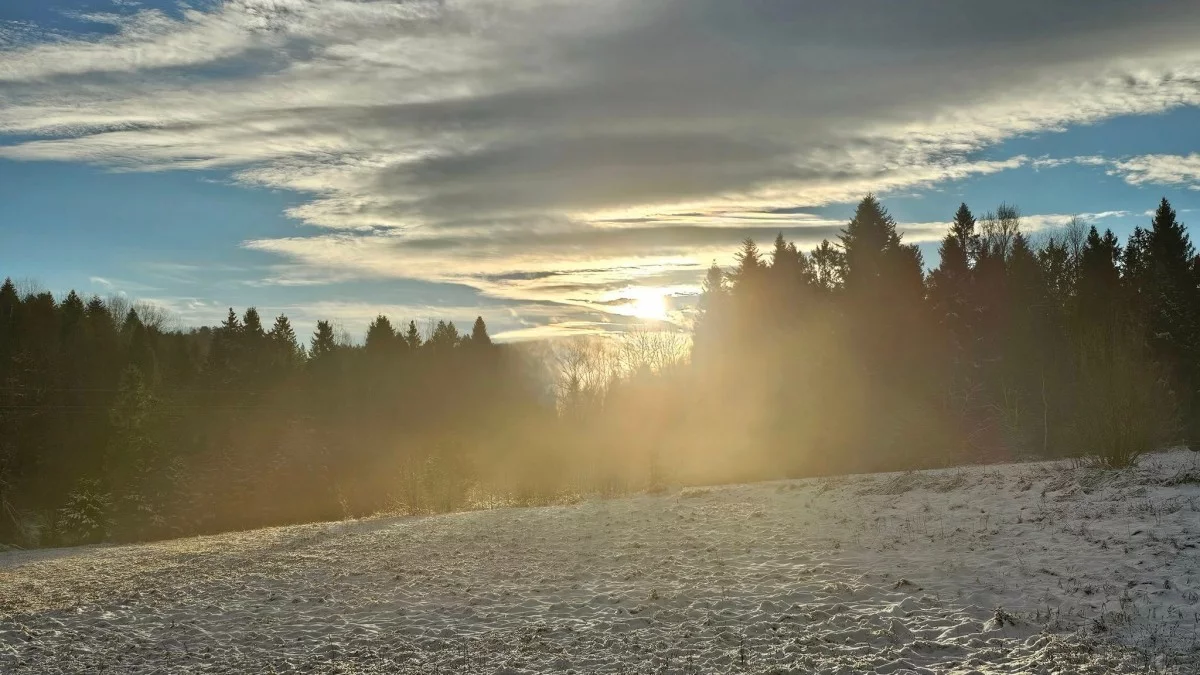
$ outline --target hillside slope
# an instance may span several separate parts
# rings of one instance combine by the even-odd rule
[[[897,672],[1191,672],[1200,656],[1197,628],[1200,599],[1200,468],[1196,454],[1183,451],[1150,456],[1135,471],[1103,472],[1044,463],[703,488],[564,506],[288,527],[135,546],[97,547],[0,554],[0,673],[151,672],[534,673]]]

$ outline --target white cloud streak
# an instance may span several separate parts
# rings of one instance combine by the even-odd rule
[[[1097,0],[1085,8],[1035,0],[965,4],[949,13],[940,1],[823,3],[776,0],[613,0],[604,3],[558,0],[228,0],[171,15],[151,9],[113,18],[115,35],[82,38],[42,35],[26,27],[0,40],[0,132],[22,137],[0,149],[10,159],[93,163],[119,170],[225,169],[241,184],[296,191],[307,198],[288,215],[325,231],[246,241],[245,247],[282,256],[288,265],[262,283],[287,286],[359,277],[405,277],[470,284],[485,293],[519,300],[596,298],[621,280],[695,275],[743,235],[783,230],[801,243],[815,243],[841,226],[800,212],[804,208],[852,200],[865,193],[910,190],[1026,166],[1101,165],[1103,158],[977,160],[974,153],[1014,135],[1200,103],[1200,50],[1189,27],[1200,24],[1200,5],[1166,0],[1149,13],[1120,0]],[[1130,183],[1195,184],[1200,160],[1195,156],[1122,159],[1111,168]],[[909,225],[910,240],[929,241],[941,236],[941,227]]]
[[[1114,161],[1110,173],[1121,177],[1130,185],[1158,185],[1185,186],[1193,190],[1200,190],[1200,154],[1193,153],[1188,155],[1145,155]]]

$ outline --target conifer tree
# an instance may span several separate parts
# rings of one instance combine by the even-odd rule
[[[1085,324],[1101,327],[1110,327],[1116,318],[1116,311],[1120,296],[1120,273],[1118,268],[1121,252],[1115,236],[1108,230],[1103,237],[1093,225],[1089,230],[1080,259],[1077,296],[1079,320]]]
[[[478,347],[484,347],[492,345],[492,341],[488,333],[486,324],[480,315],[474,322],[469,340],[471,345]]]
[[[310,356],[314,362],[325,359],[332,354],[338,348],[334,331],[330,322],[325,320],[318,320],[315,330],[310,342]]]
[[[368,327],[365,343],[366,348],[370,353],[377,354],[393,353],[397,340],[397,335],[389,319],[381,313]]]
[[[741,249],[735,256],[736,264],[729,276],[731,283],[731,290],[735,293],[745,293],[752,294],[757,292],[757,286],[763,273],[768,267],[763,260],[756,244],[752,239],[746,238],[742,243]]]
[[[404,341],[410,351],[415,351],[422,346],[422,340],[418,329],[414,321],[410,320],[407,328],[403,336]]]
[[[726,275],[719,265],[714,261],[709,268],[702,286],[701,293],[697,307],[701,318],[715,311],[718,311],[727,293],[725,282]]]
[[[1144,308],[1146,287],[1149,280],[1149,232],[1140,226],[1136,226],[1127,239],[1122,258],[1121,265],[1122,281],[1124,286],[1126,309],[1132,314],[1140,316]]]
[[[227,333],[232,334],[240,332],[242,324],[239,318],[231,306],[228,310],[226,319],[221,323],[221,330]]]
[[[255,307],[249,307],[244,313],[242,321],[242,334],[252,343],[256,343],[265,337],[265,331],[259,313]]]
[[[1146,308],[1145,313],[1149,340],[1155,355],[1172,374],[1176,390],[1191,422],[1187,432],[1191,441],[1200,447],[1200,395],[1196,392],[1200,385],[1200,308],[1199,296],[1194,268],[1195,250],[1186,229],[1167,199],[1163,198],[1153,217],[1147,239],[1145,268],[1146,278],[1141,287]]]
[[[273,325],[267,336],[269,341],[272,346],[277,366],[286,369],[295,364],[302,357],[302,351],[295,332],[286,315],[280,314],[275,320]]]
[[[0,375],[8,364],[8,360],[16,340],[16,315],[20,301],[15,286],[10,278],[6,278],[4,282],[0,287]]]
[[[459,345],[460,337],[457,329],[453,322],[447,322],[439,319],[427,345],[436,351],[447,351]]]
[[[814,282],[817,288],[829,292],[841,287],[845,278],[845,253],[826,239],[817,247],[813,251],[811,256]]]
[[[961,360],[973,358],[969,354],[974,345],[975,313],[975,303],[973,295],[972,262],[978,249],[978,237],[975,231],[975,218],[964,202],[955,214],[949,231],[943,239],[939,248],[939,266],[931,273],[929,294],[937,319],[945,327],[954,350],[954,359]]]
[[[1150,331],[1161,352],[1173,360],[1181,359],[1195,344],[1196,320],[1196,284],[1192,269],[1195,250],[1184,225],[1178,222],[1176,212],[1164,197],[1153,218],[1149,233],[1146,265],[1148,274],[1146,291],[1148,296]]]

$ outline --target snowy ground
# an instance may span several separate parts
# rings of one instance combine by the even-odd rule
[[[156,672],[653,673],[915,672],[964,673],[1197,672],[1200,577],[1200,454],[1177,452],[1146,457],[1138,470],[1118,473],[1036,464],[705,488],[575,505],[292,527],[135,546],[101,547],[0,554],[0,673]]]

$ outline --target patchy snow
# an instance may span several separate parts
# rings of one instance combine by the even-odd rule
[[[0,673],[148,672],[657,673],[791,672],[970,673],[1196,672],[1200,582],[1200,461],[1184,450],[1147,457],[1136,471],[1108,472],[1043,463],[702,488],[573,505],[291,527],[132,546],[0,554]]]

